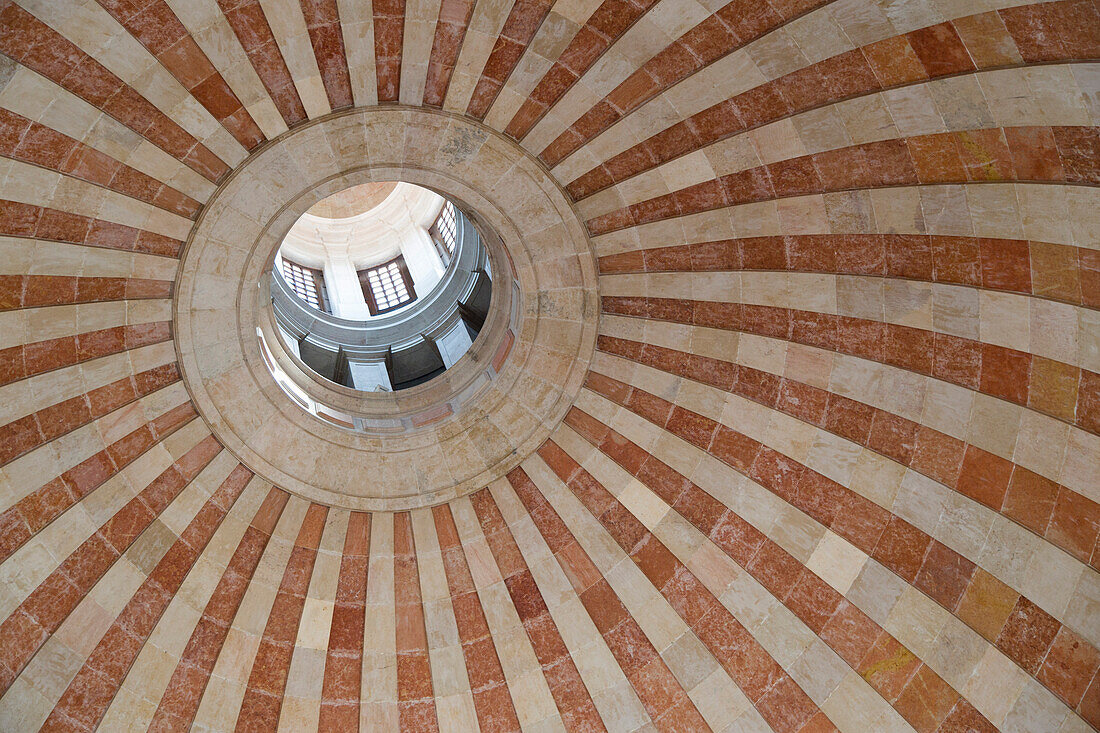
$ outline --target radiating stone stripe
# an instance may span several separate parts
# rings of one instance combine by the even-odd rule
[[[1046,686],[1063,684],[1059,691],[1071,695],[1068,704],[1087,719],[1094,717],[1083,686],[1059,683],[1059,669],[1066,666],[1080,667],[1082,663],[1073,657],[1086,659],[1081,677],[1096,681],[1100,695],[1100,653],[1080,635],[974,563],[901,518],[829,478],[735,430],[640,389],[608,377],[585,382],[590,389],[704,451],[744,475],[847,540],[976,630],[1018,665]],[[1043,673],[1044,663],[1051,668]]]
[[[157,107],[71,42],[12,1],[0,10],[0,51],[32,70],[44,76],[118,121],[209,180],[215,182],[228,172],[229,166]]]
[[[599,257],[600,275],[635,273],[767,271],[821,273],[907,279],[1025,294],[1100,309],[1100,250],[1037,241],[980,237],[885,233],[881,234],[816,234],[750,237],[637,249]]]
[[[188,402],[167,411],[30,492],[0,515],[0,562],[6,560],[30,539],[57,518],[162,440],[197,416],[192,404]]]
[[[177,364],[169,363],[127,376],[63,401],[45,407],[0,427],[0,467],[24,454],[54,439],[92,422],[132,402],[178,381],[180,377]]]
[[[746,730],[769,730],[768,726],[751,702],[676,610],[591,514],[584,505],[541,459],[532,457],[522,463],[522,467],[548,504],[559,516],[644,633],[649,638],[708,725],[715,731]],[[629,721],[623,728],[642,726],[641,721]]]
[[[601,351],[735,394],[791,416],[877,452],[940,483],[1012,519],[1093,568],[1100,570],[1097,546],[1100,539],[1100,505],[1093,500],[1036,473],[967,442],[889,412],[815,386],[731,362],[624,339],[600,335],[597,343]]]
[[[336,508],[330,508],[317,553],[294,643],[294,650],[288,672],[278,726],[284,730],[319,730],[322,703],[324,699],[324,683],[335,598],[338,590],[340,568],[351,512]],[[361,669],[361,655],[358,661]]]
[[[0,694],[5,692],[42,645],[111,566],[199,472],[221,451],[221,446],[213,436],[208,436],[176,461],[107,521],[38,586],[0,626]]]
[[[1028,11],[1043,14],[1039,22],[1050,22],[1058,35],[1041,41],[1048,50],[1044,63],[1099,57],[1100,48],[1088,38],[1088,27],[1100,22],[1100,18],[1091,0],[1066,0],[1027,6],[1036,9],[1010,8],[963,17],[888,38],[819,61],[724,100],[662,130],[571,181],[566,190],[578,200],[718,141],[807,111],[876,92],[919,84],[953,75],[1019,66],[1020,48],[1028,46],[1030,30],[1015,21]],[[1037,128],[1034,134],[1018,141],[1020,148],[1039,153],[1027,163],[1037,166],[1048,164],[1042,153],[1053,148],[1053,141]],[[1020,37],[1014,39],[1009,27]]]
[[[554,0],[516,0],[487,60],[467,106],[466,114],[480,120],[484,118],[552,7]]]
[[[1072,556],[1015,523],[975,501],[852,442],[735,395],[731,395],[602,353],[593,363],[596,371],[657,395],[667,395],[680,406],[717,421],[833,481],[905,521],[975,563],[1083,636],[1094,646],[1100,646],[1100,629],[1089,622],[1090,602],[1100,576]],[[689,472],[688,461],[702,462],[745,487],[754,480],[742,472],[733,473],[729,464],[704,451],[694,451],[678,439],[655,446],[651,436],[665,434],[654,424],[631,417],[624,423],[609,421],[629,413],[587,389],[580,394],[576,405],[603,419],[665,459]],[[753,493],[782,514],[791,517],[814,533],[826,533],[827,527],[773,491],[754,486]],[[904,578],[883,570],[876,575],[911,597],[919,595],[917,586],[905,589]],[[922,598],[919,602],[943,619],[946,614],[930,607],[931,600]],[[665,449],[672,444],[684,454],[681,460]],[[700,472],[701,484],[710,480],[710,472]],[[995,415],[992,429],[997,430]]]
[[[608,296],[601,299],[603,312],[742,332],[791,341],[899,367],[1004,400],[1062,420],[1094,434],[1100,434],[1100,374],[1065,363],[1005,347],[933,331],[865,319],[766,306],[657,298]]]
[[[1037,146],[1031,132],[1036,128],[1000,127],[904,137],[848,146],[762,165],[726,175],[636,203],[587,220],[586,225],[593,236],[664,219],[678,217],[741,204],[852,189],[1007,181],[1098,185],[1100,175],[1100,127],[1053,126],[1048,128],[1054,146]]]
[[[489,490],[483,489],[471,495],[471,501],[486,539],[514,605],[538,659],[552,695],[567,729],[606,730],[599,714],[553,619],[542,594]]]
[[[397,102],[400,96],[400,88],[405,9],[405,0],[372,0],[372,5],[378,102]]]
[[[336,0],[301,0],[301,6],[310,39],[327,96],[331,107],[335,110],[354,105],[351,87],[350,77]]]
[[[368,583],[367,587],[362,684],[360,699],[360,731],[395,730],[399,727],[396,645],[396,615],[394,611],[395,588],[394,583],[394,522],[392,514],[380,513],[372,519]]]
[[[242,103],[164,0],[151,0],[139,8],[124,0],[98,0],[99,4],[142,44],[245,149],[250,150],[266,139]]]
[[[41,730],[72,730],[73,726],[88,731],[95,730],[144,644],[194,564],[253,475],[248,469],[238,464],[194,517],[186,529],[167,551],[103,636],[68,686],[43,726]]]
[[[468,672],[441,550],[432,513],[425,508],[411,511],[411,520],[415,543],[429,659],[432,675],[432,683],[440,731],[462,733],[479,727],[472,686]]]
[[[1046,359],[1056,364],[1041,363],[1041,368],[1055,368],[1060,377],[1077,382],[1075,369],[1100,370],[1100,351],[1093,347],[1100,335],[1100,312],[1072,305],[1060,304],[1015,293],[980,291],[973,288],[874,276],[765,271],[739,271],[706,273],[654,273],[608,276],[601,279],[601,295],[612,300],[642,296],[681,298],[695,302],[714,302],[717,309],[734,302],[752,309],[760,307],[790,310],[803,335],[808,323],[822,318],[860,319],[854,323],[884,323],[920,331],[916,339],[932,344],[936,334],[971,340],[965,347],[986,352],[988,346],[1012,349],[1011,353],[996,353],[991,357],[1010,365],[1015,354],[1029,354],[1032,359]],[[1066,421],[1073,421],[1075,395],[1054,390],[1032,396],[1042,411],[1053,411]],[[835,322],[816,325],[828,334],[838,327]],[[897,334],[885,334],[898,343]]]
[[[690,450],[658,428],[592,392],[583,392],[578,406],[625,435],[697,483],[814,572],[918,656],[996,726],[1008,729],[1058,729],[1068,717],[1080,726],[1071,710],[982,636],[868,555],[752,480],[704,452]],[[750,576],[739,569],[680,516],[638,485],[570,428],[563,428],[556,433],[561,445],[573,455],[584,456],[584,465],[621,496],[636,515],[652,524],[655,532],[694,569],[698,568],[703,581],[725,591],[721,597],[733,611],[745,613],[762,642],[773,645],[798,682],[837,720],[838,726],[858,731],[896,728],[903,721],[869,685]],[[859,482],[872,491],[889,491],[894,481],[889,472],[877,472],[877,462],[860,460],[856,473],[867,477]]]
[[[120,326],[16,346],[0,350],[0,386],[40,374],[105,356],[169,340],[171,336],[169,321]]]
[[[258,0],[217,0],[226,20],[241,44],[249,60],[286,124],[291,127],[307,118],[306,112],[282,54]]]
[[[372,2],[363,0],[337,0],[341,18],[341,25],[353,94],[357,106],[371,105],[377,103],[377,92],[375,76],[375,53]]]
[[[506,476],[527,510],[619,665],[639,696],[656,728],[660,730],[711,730],[655,648],[592,561],[522,468],[517,467]]]
[[[369,569],[371,513],[352,512],[348,523],[335,598],[326,658],[318,729],[322,731],[355,731],[359,729],[362,675],[365,603]]]
[[[397,699],[400,728],[407,730],[439,731],[432,677],[415,545],[410,514],[406,512],[394,513],[394,612],[396,616]]]
[[[779,731],[836,730],[828,718],[747,630],[696,577],[681,561],[589,473],[552,440],[547,440],[538,450],[539,455],[562,482],[566,484],[688,624],[773,729]]]
[[[130,300],[170,298],[172,293],[172,281],[137,278],[36,275],[0,275],[0,311],[42,307],[56,305],[68,305]]]
[[[604,725],[610,733],[629,733],[645,726],[650,718],[643,703],[597,627],[590,617],[544,538],[532,522],[521,500],[505,477],[490,482],[488,488],[522,555],[557,627],[582,680]]]
[[[763,6],[750,0],[732,0],[647,61],[540,152],[539,157],[551,168],[645,102],[689,76],[754,40],[817,8],[828,4],[832,0],[799,0],[777,8],[771,4]]]
[[[289,498],[289,494],[276,487],[272,487],[245,532],[203,611],[154,714],[150,730],[182,730],[190,727],[213,669],[231,625],[273,531]]]
[[[442,108],[475,5],[474,0],[442,0],[436,25],[435,33],[428,63],[422,104],[429,107]]]
[[[974,183],[841,191],[743,204],[681,217],[668,218],[593,238],[594,247],[599,256],[651,246],[709,241],[720,239],[791,233],[792,226],[797,233],[881,234],[883,228],[905,234],[976,235],[1004,239],[1025,239],[1098,250],[1098,243],[1070,223],[1088,219],[1089,213],[1100,207],[1100,187],[1070,186],[1034,183],[984,183]],[[887,216],[881,223],[872,211]]]
[[[13,201],[0,200],[0,234],[10,236],[62,242],[177,258],[183,242],[160,234],[112,222],[46,207]]]
[[[439,505],[432,508],[432,512],[458,631],[479,726],[484,730],[519,731],[520,726],[491,633],[480,601],[449,505]]]
[[[272,730],[277,727],[284,696],[286,683],[304,604],[329,508],[311,503],[303,520],[289,558],[273,605],[270,611],[248,681],[236,724],[236,731]]]
[[[605,0],[591,15],[547,71],[542,76],[530,94],[513,116],[505,129],[505,133],[521,141],[542,118],[632,25],[655,5],[656,0]]]
[[[490,635],[495,645],[507,690],[521,729],[543,726],[562,728],[563,722],[540,662],[527,634],[481,527],[479,519],[469,498],[463,497],[447,505],[451,512]]]
[[[85,181],[144,202],[180,216],[193,219],[201,207],[200,203],[180,191],[149,176],[85,144],[46,126],[5,109],[0,109],[0,156],[34,165]]]
[[[912,652],[772,540],[676,470],[592,416],[574,406],[564,423],[637,479],[696,528],[767,589],[855,670],[914,728],[938,729],[945,721],[971,719],[981,714]],[[993,726],[981,716],[982,726],[992,731]]]

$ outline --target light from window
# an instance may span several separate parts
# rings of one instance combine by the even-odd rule
[[[320,270],[313,269],[288,260],[281,257],[282,267],[282,273],[285,281],[298,297],[312,307],[325,312],[329,312],[324,294],[323,274]]]
[[[455,206],[449,201],[445,201],[443,206],[432,228],[432,238],[441,261],[445,265],[449,264],[454,252],[456,240],[457,227]]]
[[[395,309],[416,299],[416,294],[412,284],[412,280],[405,265],[404,258],[400,256],[391,261],[358,273],[363,292],[371,314],[376,315]]]

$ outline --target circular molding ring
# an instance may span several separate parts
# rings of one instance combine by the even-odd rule
[[[540,162],[505,136],[465,117],[442,112],[395,106],[342,111],[307,123],[271,141],[238,166],[207,203],[186,244],[176,285],[173,325],[182,377],[198,410],[222,444],[258,475],[309,500],[354,510],[397,511],[445,502],[488,484],[516,466],[557,427],[579,392],[595,347],[598,312],[596,262],[585,229],[567,197]],[[500,238],[490,254],[494,272],[511,271],[519,299],[499,309],[495,287],[489,320],[470,352],[438,378],[408,391],[360,395],[359,410],[408,418],[402,431],[353,432],[324,422],[300,409],[276,383],[264,362],[257,330],[269,310],[260,290],[283,236],[302,213],[331,193],[363,182],[401,180],[428,187],[458,202]],[[316,395],[328,404],[347,403],[348,391],[333,385],[330,393]]]

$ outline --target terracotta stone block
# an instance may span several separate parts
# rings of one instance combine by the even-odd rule
[[[925,27],[907,34],[907,38],[916,55],[920,60],[929,76],[938,76],[975,70],[975,66],[955,28],[949,23],[942,23],[937,25]]]
[[[1032,675],[1037,673],[1042,662],[1061,627],[1059,622],[1026,598],[1022,597],[1018,599],[996,641],[997,647]]]
[[[1042,536],[1046,533],[1060,488],[1057,483],[1040,475],[1019,466],[1014,466],[1002,509],[1004,514]]]
[[[897,517],[892,517],[875,548],[873,556],[888,568],[909,582],[913,582],[924,561],[932,541],[930,537],[920,530]]]

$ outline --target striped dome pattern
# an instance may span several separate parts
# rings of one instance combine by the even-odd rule
[[[0,731],[472,731],[1045,731],[1100,730],[1100,1],[1083,0],[0,0]],[[542,163],[585,222],[599,269],[599,340],[582,390],[553,435],[505,476],[443,505],[401,512],[355,512],[311,502],[257,475],[221,445],[193,404],[179,367],[172,304],[182,249],[219,185],[269,142],[339,110],[387,105],[442,110],[505,134]]]

